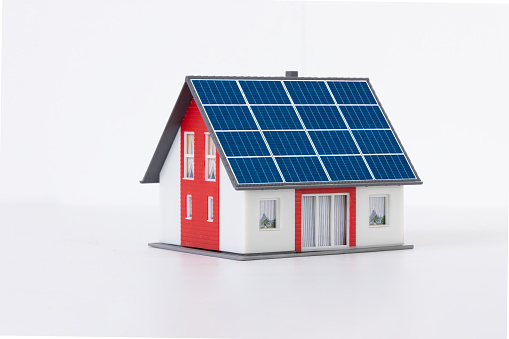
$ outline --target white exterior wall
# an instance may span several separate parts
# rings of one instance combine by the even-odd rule
[[[245,216],[245,212],[246,200],[245,191],[236,191],[233,187],[228,175],[221,160],[220,164],[219,207],[219,245],[220,251],[224,251],[238,253],[246,253]]]
[[[246,191],[246,212],[245,217],[246,249],[246,253],[274,252],[283,251],[295,251],[295,190],[291,189],[282,189],[280,190],[260,190]],[[260,199],[273,199],[278,200],[276,214],[276,225],[280,225],[275,229],[259,229],[260,213]]]
[[[162,215],[162,226],[160,242],[177,245],[181,245],[180,194],[180,145],[181,141],[179,129],[162,169],[160,173],[160,207]]]
[[[404,241],[404,195],[403,186],[371,186],[369,187],[357,187],[356,194],[356,246],[362,246],[402,245]],[[369,226],[369,217],[371,212],[369,206],[369,196],[379,196],[382,195],[388,195],[388,206],[386,216],[386,226]]]

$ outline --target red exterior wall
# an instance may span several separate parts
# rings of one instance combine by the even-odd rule
[[[216,150],[216,181],[205,181],[205,143],[206,141],[205,134],[208,130],[193,98],[182,121],[181,126],[181,154],[180,158],[181,190],[180,194],[181,200],[181,245],[187,247],[192,247],[219,251],[219,174],[220,168],[219,166],[220,160]],[[184,143],[185,132],[194,132],[194,179],[184,179]],[[192,220],[186,219],[187,209],[187,195],[192,195]],[[213,222],[208,222],[208,197],[213,196]]]
[[[344,188],[328,188],[306,189],[295,189],[295,252],[301,252],[302,248],[302,241],[301,243],[302,235],[302,194],[316,194],[339,193],[348,193],[349,195],[348,201],[349,207],[349,246],[352,247],[356,246],[356,187],[348,187]]]

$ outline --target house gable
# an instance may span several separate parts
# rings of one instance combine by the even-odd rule
[[[168,121],[161,137],[152,158],[144,176],[140,183],[159,183],[159,175],[171,148],[174,140],[179,130],[182,120],[184,117],[193,97],[186,82],[184,83],[176,103],[171,113]]]

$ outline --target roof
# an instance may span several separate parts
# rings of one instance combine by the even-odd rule
[[[159,174],[188,107],[193,97],[215,144],[222,162],[235,189],[263,189],[422,184],[380,102],[367,78],[248,77],[227,77],[187,76],[184,85],[148,168],[142,183],[159,183]]]

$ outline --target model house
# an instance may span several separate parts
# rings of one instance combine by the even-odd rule
[[[314,252],[326,250],[357,251],[408,248],[404,246],[404,185],[422,184],[374,91],[368,78],[301,78],[294,72],[288,72],[286,77],[221,77],[187,76],[185,82],[144,177],[141,183],[159,183],[162,214],[162,231],[160,241],[155,247],[192,248],[242,254],[283,252],[288,253]]]

